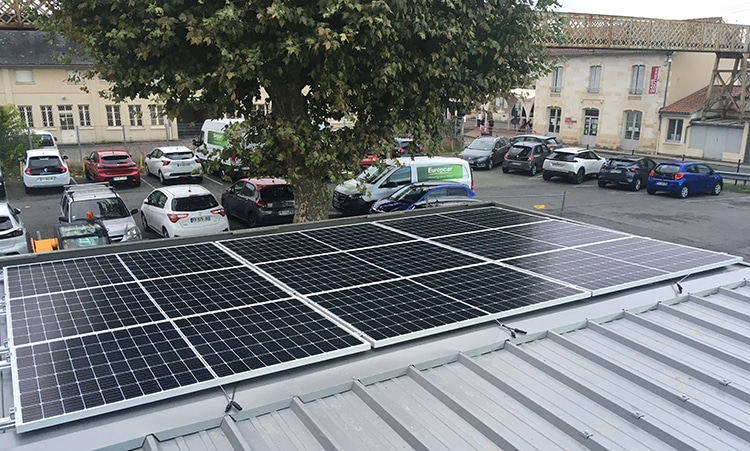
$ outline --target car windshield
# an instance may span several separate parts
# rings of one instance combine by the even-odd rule
[[[680,167],[677,165],[665,164],[661,164],[656,167],[655,172],[664,174],[668,174],[672,175],[677,173],[680,171]]]
[[[356,177],[356,180],[367,183],[371,183],[378,179],[391,168],[388,166],[372,165],[365,170]]]
[[[60,224],[58,227],[58,233],[60,237],[65,238],[97,237],[102,237],[107,235],[106,229],[98,222],[84,222],[86,223],[66,224]]]
[[[486,151],[491,150],[494,146],[494,141],[490,140],[474,140],[466,149],[475,150],[479,150]]]
[[[71,204],[70,209],[71,220],[82,219],[86,219],[86,212],[91,211],[97,219],[114,219],[128,217],[130,213],[122,200],[118,197],[109,197],[111,198],[92,199],[76,201]]]
[[[172,201],[172,211],[198,211],[210,209],[219,206],[218,201],[210,194],[205,194],[201,195],[192,195],[188,197],[176,198]]]
[[[112,164],[121,163],[129,163],[131,160],[130,156],[126,155],[105,155],[101,157],[101,158],[104,163]]]
[[[556,152],[549,158],[553,160],[564,161],[574,161],[577,156],[578,155],[574,153],[562,152]]]
[[[62,172],[62,164],[60,160],[57,156],[37,156],[35,157],[30,157],[28,166],[31,171],[38,170],[46,170],[46,172]]]
[[[260,192],[260,198],[267,201],[286,200],[293,200],[294,198],[292,187],[288,185],[281,185],[279,186],[273,186],[264,188]]]
[[[10,217],[5,216],[1,216],[0,219],[0,232],[2,232],[13,229],[13,224]]]
[[[419,186],[408,186],[391,195],[391,199],[398,202],[409,204],[414,203],[420,199],[425,192],[429,190],[429,187]]]
[[[171,160],[185,160],[193,158],[193,153],[191,152],[173,152],[171,153],[167,153],[163,156]]]

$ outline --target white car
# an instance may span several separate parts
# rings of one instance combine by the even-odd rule
[[[23,164],[23,181],[27,193],[36,188],[62,187],[70,184],[70,173],[66,162],[67,156],[62,157],[58,149],[33,149],[27,151]]]
[[[168,146],[156,148],[146,156],[145,161],[146,171],[148,175],[152,175],[158,177],[163,185],[172,180],[185,179],[189,179],[193,180],[197,183],[201,183],[203,178],[203,169],[199,158],[195,156],[192,150],[184,146]]]
[[[191,184],[155,189],[144,200],[141,207],[141,217],[144,230],[150,228],[164,237],[192,236],[216,234],[225,231],[229,231],[229,222],[224,209],[210,191],[200,185]]]
[[[571,180],[577,184],[581,184],[586,177],[597,177],[600,170],[606,163],[606,159],[600,156],[591,150],[583,148],[561,148],[555,150],[553,154],[547,157],[543,164],[543,180],[549,180],[553,177],[562,177]]]
[[[24,254],[29,252],[28,244],[29,240],[27,231],[19,215],[22,212],[17,208],[12,207],[8,202],[0,202],[0,255],[7,255]]]

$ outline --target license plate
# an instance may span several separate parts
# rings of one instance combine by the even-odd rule
[[[559,167],[563,165],[561,164],[563,163],[553,162],[550,164],[555,167]]]
[[[609,172],[612,173],[618,173],[621,171],[618,169],[609,169]]]
[[[283,216],[292,215],[294,214],[294,210],[279,210],[278,213],[279,216]]]
[[[668,185],[667,182],[656,182],[656,185],[659,186],[666,186]]]
[[[521,163],[517,162],[510,162],[509,164],[512,166],[521,166]]]
[[[54,181],[57,179],[54,177],[43,177],[38,180],[40,181]]]
[[[126,176],[122,176],[118,177],[113,177],[113,181],[125,181],[129,178]]]
[[[210,221],[210,217],[208,216],[201,216],[199,217],[191,217],[190,219],[190,223],[194,223],[201,222]]]

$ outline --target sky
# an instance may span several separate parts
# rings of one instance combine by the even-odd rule
[[[711,17],[722,17],[726,23],[746,25],[750,25],[750,0],[744,0],[592,0],[556,0],[562,6],[553,10],[560,12],[569,12],[643,17],[663,19],[689,19]]]

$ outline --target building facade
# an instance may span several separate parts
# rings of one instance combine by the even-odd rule
[[[154,99],[133,99],[123,103],[115,103],[99,93],[108,91],[110,83],[103,79],[83,80],[81,75],[92,66],[90,61],[72,54],[66,42],[59,38],[49,43],[46,32],[32,30],[0,29],[0,104],[16,105],[27,128],[50,131],[60,144],[151,141],[178,139],[177,122],[166,116],[162,103]]]

